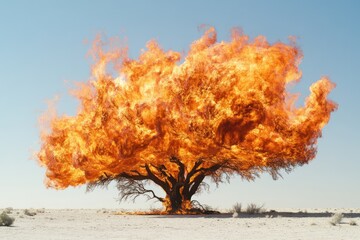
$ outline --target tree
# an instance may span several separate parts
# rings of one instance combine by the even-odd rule
[[[92,78],[86,83],[82,83],[73,93],[80,101],[80,107],[76,116],[52,116],[48,122],[48,129],[41,134],[42,145],[37,155],[40,163],[46,168],[46,186],[60,189],[87,183],[89,188],[115,181],[123,199],[145,195],[163,202],[166,213],[187,213],[192,209],[191,199],[201,188],[206,177],[218,184],[225,178],[235,174],[240,175],[243,179],[252,180],[263,172],[269,172],[276,180],[282,168],[287,172],[312,160],[316,154],[316,144],[322,129],[329,122],[330,114],[338,106],[326,97],[335,85],[325,76],[309,88],[311,92],[303,107],[295,107],[296,95],[287,91],[288,83],[300,81],[301,71],[297,68],[303,55],[294,43],[286,44],[279,42],[270,45],[262,35],[251,41],[239,31],[234,29],[231,42],[217,42],[215,29],[210,28],[202,37],[191,45],[188,55],[184,59],[178,52],[162,50],[155,41],[150,41],[137,60],[127,58],[126,49],[103,50],[99,38],[94,44],[93,53],[96,63],[92,69]],[[166,194],[161,198],[143,185],[150,181],[161,187]],[[109,65],[115,66],[112,74],[107,71]]]

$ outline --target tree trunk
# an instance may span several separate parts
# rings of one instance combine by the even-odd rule
[[[173,183],[170,190],[166,191],[169,193],[166,196],[164,203],[165,207],[167,213],[174,214],[184,214],[191,213],[195,210],[192,207],[191,203],[191,199],[192,197],[196,192],[199,187],[205,176],[201,176],[203,177],[197,178],[197,182],[192,182],[191,184],[187,184],[184,178],[180,178],[180,181]]]
[[[178,166],[178,171],[168,171],[165,165],[155,166],[150,164],[146,164],[142,167],[146,170],[146,174],[140,172],[136,170],[131,171],[131,173],[122,173],[117,177],[118,185],[118,189],[121,191],[122,199],[126,199],[130,196],[136,197],[142,194],[146,195],[150,198],[156,198],[164,204],[166,213],[171,214],[187,214],[202,213],[201,209],[194,209],[191,203],[191,198],[198,190],[205,177],[213,174],[224,165],[220,163],[207,167],[202,167],[203,160],[200,159],[196,161],[190,170],[186,170],[185,165],[176,157],[171,157],[170,161]],[[143,184],[140,182],[146,180],[150,180],[161,187],[166,192],[166,197],[162,198],[155,195],[153,191],[145,189]],[[105,178],[105,182],[109,182],[109,178]]]
[[[166,208],[166,212],[175,214],[176,213],[180,213],[185,211],[185,209],[182,209],[182,205],[183,199],[182,201],[182,196],[177,194],[173,194],[171,195],[166,197],[166,198],[169,202],[166,203],[167,206],[165,206]]]
[[[189,172],[185,172],[185,166],[179,159],[175,157],[171,157],[170,161],[178,165],[179,171],[174,175],[170,172],[168,172],[165,166],[157,167],[157,171],[167,178],[166,180],[161,182],[161,186],[164,190],[166,192],[166,196],[163,202],[165,209],[166,213],[173,214],[187,214],[198,213],[202,211],[201,209],[194,209],[191,204],[191,200],[192,196],[196,193],[199,188],[205,177],[214,173],[223,165],[221,164],[216,164],[212,166],[205,168],[201,166],[203,162],[201,159],[196,162]]]

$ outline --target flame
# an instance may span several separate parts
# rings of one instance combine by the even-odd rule
[[[46,167],[46,185],[59,189],[96,181],[104,176],[116,176],[125,172],[137,171],[143,174],[145,170],[141,166],[149,163],[153,166],[165,165],[169,172],[178,173],[177,165],[165,160],[172,156],[177,156],[189,171],[198,159],[203,159],[205,167],[226,159],[228,168],[222,171],[236,173],[245,178],[253,178],[258,172],[268,171],[276,176],[279,169],[292,167],[306,163],[315,157],[317,140],[321,135],[322,128],[329,122],[331,112],[337,109],[337,104],[326,98],[335,85],[325,76],[310,87],[310,94],[303,107],[295,107],[294,103],[296,96],[287,92],[288,84],[300,81],[302,74],[298,67],[302,58],[302,51],[294,44],[268,43],[265,37],[259,36],[252,41],[239,31],[233,30],[231,42],[218,42],[215,28],[209,28],[203,36],[192,44],[186,57],[175,51],[164,51],[154,40],[147,43],[147,50],[142,52],[138,59],[130,59],[126,54],[126,49],[104,52],[97,40],[94,45],[94,54],[96,62],[92,69],[92,76],[88,82],[80,84],[72,93],[80,100],[81,106],[76,116],[55,116],[49,121],[50,130],[41,134],[42,146],[37,156],[41,164]],[[107,73],[107,67],[115,62],[121,63],[114,64],[116,74]],[[190,202],[184,202],[186,208],[190,208]]]

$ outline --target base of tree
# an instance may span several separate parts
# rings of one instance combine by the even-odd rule
[[[117,212],[116,215],[204,215],[217,214],[221,214],[221,212],[213,210],[198,208],[191,208],[191,209],[174,212],[169,212],[159,209],[155,209],[147,211],[140,211],[126,212],[128,211]]]
[[[214,210],[209,210],[197,208],[192,208],[194,209],[191,209],[185,212],[184,214],[193,215],[209,214],[222,214],[218,211]]]

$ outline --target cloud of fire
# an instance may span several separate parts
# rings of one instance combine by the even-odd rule
[[[215,29],[210,27],[201,38],[192,43],[187,56],[182,56],[179,52],[162,50],[154,40],[147,43],[147,49],[136,59],[127,58],[126,50],[104,52],[96,41],[94,47],[96,62],[92,69],[92,79],[81,85],[74,93],[81,102],[81,106],[76,116],[53,117],[50,122],[50,131],[41,135],[42,146],[37,156],[40,162],[46,169],[46,184],[51,187],[62,188],[96,181],[105,175],[114,177],[123,174],[136,173],[140,175],[147,175],[144,165],[149,164],[154,167],[164,166],[167,172],[175,176],[179,174],[178,165],[166,160],[175,155],[185,166],[185,174],[189,173],[198,160],[202,160],[201,167],[208,168],[222,161],[223,165],[216,174],[207,174],[217,181],[221,173],[237,174],[249,180],[262,171],[269,171],[275,178],[281,168],[289,169],[307,163],[315,157],[317,140],[321,135],[322,128],[328,123],[331,113],[337,108],[337,104],[326,98],[335,85],[325,76],[310,86],[311,92],[303,107],[295,107],[293,95],[287,92],[287,84],[300,81],[302,74],[298,67],[302,58],[302,53],[295,44],[286,44],[279,42],[271,44],[261,35],[252,41],[239,31],[233,30],[231,42],[218,42]],[[106,67],[114,61],[120,62],[116,68],[118,76],[114,77],[106,72]],[[184,61],[179,63],[182,57]]]

